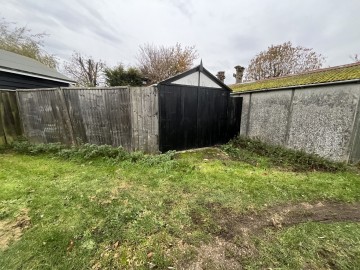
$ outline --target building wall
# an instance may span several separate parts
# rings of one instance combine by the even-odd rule
[[[70,86],[68,85],[70,84],[61,82],[48,80],[34,77],[27,76],[5,72],[0,71],[0,89],[21,89],[42,88],[61,87],[65,87]]]
[[[221,86],[216,83],[212,80],[205,74],[202,72],[197,71],[177,80],[172,82],[172,84],[186,85],[191,86],[201,86],[206,87],[217,88],[221,89]]]
[[[284,90],[251,92],[240,94],[244,99],[240,134],[252,137],[256,137],[269,143],[281,145],[295,149],[301,149],[336,161],[359,162],[360,158],[360,92],[360,84],[355,83],[338,85],[316,86],[307,88],[283,89]]]

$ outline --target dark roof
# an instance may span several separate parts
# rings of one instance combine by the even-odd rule
[[[291,87],[300,86],[309,86],[319,84],[331,83],[343,81],[348,81],[353,80],[360,79],[360,62],[346,65],[338,66],[327,68],[315,70],[299,74],[267,79],[258,81],[238,84],[228,86],[235,92],[239,92],[257,90],[274,89]]]
[[[50,68],[43,64],[31,58],[27,57],[14,53],[3,50],[0,49],[0,71],[4,71],[6,72],[20,74],[33,77],[37,77],[46,79],[51,80],[73,83],[74,81],[65,76],[54,69]]]
[[[221,81],[219,79],[206,69],[203,66],[201,60],[200,65],[199,65],[182,73],[178,74],[163,81],[159,82],[159,84],[168,84],[172,82],[180,79],[195,72],[201,72],[208,76],[210,79],[223,88],[227,90],[232,92],[232,89]]]

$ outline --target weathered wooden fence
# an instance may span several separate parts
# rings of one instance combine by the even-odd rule
[[[108,87],[106,88],[62,88],[17,90],[17,97],[25,137],[35,143],[45,143],[58,142],[69,144],[89,143],[94,144],[106,144],[114,146],[122,146],[129,151],[140,150],[146,152],[153,153],[158,151],[158,93],[156,87]]]
[[[202,89],[203,93],[202,98],[197,98],[198,87],[181,86],[188,95],[187,102],[180,97],[172,98],[175,90],[168,92],[167,98],[163,100],[163,108],[168,108],[160,122],[159,114],[159,87],[153,86],[149,87],[117,87],[95,88],[61,88],[31,89],[0,92],[0,144],[10,143],[21,134],[33,143],[52,143],[59,142],[63,144],[73,145],[87,143],[99,145],[121,146],[130,151],[140,151],[151,153],[176,149],[184,149],[207,146],[225,142],[239,132],[241,112],[241,98],[230,98],[228,91],[220,91],[216,89]],[[166,137],[179,138],[166,148],[160,145],[166,145]],[[190,133],[194,136],[181,136]],[[162,139],[158,134],[162,130]],[[189,121],[194,124],[189,125]]]
[[[7,90],[0,90],[0,145],[11,143],[15,139],[22,134],[20,121],[18,108],[16,98],[16,92]]]

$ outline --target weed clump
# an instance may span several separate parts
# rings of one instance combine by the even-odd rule
[[[33,144],[25,140],[20,140],[12,143],[6,150],[10,149],[18,153],[30,155],[39,155],[44,154],[65,159],[77,159],[84,160],[103,159],[115,161],[122,161],[139,162],[145,165],[151,166],[174,159],[175,151],[170,151],[166,153],[158,155],[149,155],[139,151],[131,152],[126,151],[123,147],[113,147],[109,145],[104,145],[84,144],[77,146],[69,146],[59,143],[37,144]]]
[[[221,148],[233,158],[255,165],[262,163],[266,163],[269,165],[282,167],[296,171],[324,171],[331,172],[344,171],[347,167],[345,163],[331,161],[314,154],[310,154],[303,151],[288,149],[281,146],[267,144],[257,139],[252,139],[240,136],[235,138],[225,145],[224,144]]]

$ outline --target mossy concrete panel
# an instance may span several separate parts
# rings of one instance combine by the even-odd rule
[[[250,102],[250,98],[251,94],[245,94],[239,96],[243,97],[242,110],[241,118],[240,135],[242,135],[246,136],[248,125],[248,115]]]
[[[271,144],[284,145],[287,135],[288,120],[291,107],[292,90],[281,90],[279,91],[252,93],[250,106],[251,106],[249,119],[247,136],[260,139]]]
[[[338,161],[349,161],[352,146],[353,134],[357,111],[360,93],[358,84],[346,84],[342,85],[337,85],[303,89],[297,89],[294,94],[287,146],[296,149],[301,149],[311,153],[315,153],[323,157]]]
[[[353,140],[352,142],[350,152],[351,150],[350,157],[350,162],[353,163],[360,163],[360,98],[359,101],[357,110],[357,114],[354,122],[353,135]],[[358,85],[358,89],[360,93],[360,85]]]

